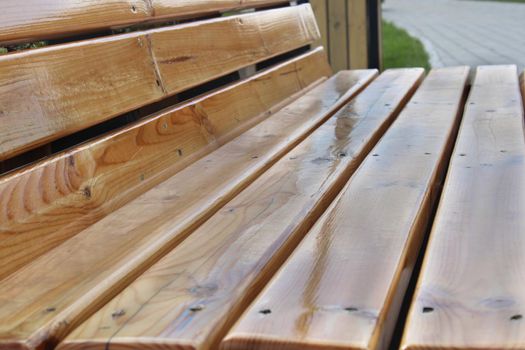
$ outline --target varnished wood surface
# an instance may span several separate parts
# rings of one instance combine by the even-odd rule
[[[107,28],[127,23],[141,22],[146,20],[152,15],[147,1],[141,0],[55,0],[51,1],[39,0],[27,0],[23,1],[11,0],[3,0],[2,5],[2,11],[0,11],[0,43],[7,43],[21,41],[35,41],[39,39],[47,39],[68,33],[74,34],[97,29]]]
[[[100,307],[150,265],[175,246],[211,215],[256,178],[359,91],[375,76],[376,71],[364,71],[344,72],[333,77],[230,142],[175,175],[16,272],[0,282],[0,349],[38,349],[52,345]]]
[[[153,30],[49,47],[0,56],[0,136],[0,161],[42,144],[82,129],[236,70],[290,50],[309,44],[319,37],[314,16],[309,5],[292,7],[192,23]]]
[[[170,28],[158,29],[150,32],[153,53],[162,81],[162,86],[169,92],[181,91],[186,88],[226,74],[243,67],[282,53],[304,46],[319,38],[319,33],[312,9],[309,4],[267,11],[257,12],[253,14],[229,17],[208,21],[205,29],[200,22],[178,26],[177,36]]]
[[[419,69],[386,72],[374,81],[350,103],[313,133],[213,216],[180,245],[162,259],[71,334],[59,348],[60,350],[85,349],[128,349],[138,343],[142,349],[216,349],[221,337],[254,295],[290,252],[317,218],[324,210],[390,124],[415,87],[423,72]]]
[[[133,34],[79,43],[56,46],[0,56],[0,119],[0,160],[11,157],[51,140],[74,132],[161,98],[165,95],[161,87],[156,84],[156,78],[150,55],[144,41],[138,34]]]
[[[323,215],[282,268],[226,337],[222,345],[223,350],[277,349],[281,350],[318,349],[388,349],[389,343],[403,297],[410,278],[429,217],[432,204],[437,198],[435,188],[444,177],[444,170],[451,151],[458,125],[468,73],[468,68],[444,68],[432,71],[398,118],[363,163],[331,206]]]
[[[55,0],[51,1],[37,0],[3,0],[0,15],[0,43],[27,41],[46,39],[134,24],[162,19],[174,19],[245,8],[274,5],[288,2],[281,0],[173,0]]]
[[[524,111],[515,66],[480,66],[477,71],[467,104],[459,136],[452,160],[410,313],[402,346],[403,349],[524,349],[525,345],[525,260],[524,256],[525,246],[525,147],[523,125]]]
[[[217,12],[229,11],[246,8],[270,6],[275,6],[279,4],[289,4],[291,1],[283,0],[152,0],[156,18],[170,18],[176,16],[176,18],[194,16],[198,14],[207,14]]]
[[[301,92],[311,84],[330,75],[331,71],[322,50],[315,50],[248,79],[185,104],[165,111],[134,125],[58,155],[0,179],[0,279],[88,226],[153,186],[172,175],[193,161],[221,145],[268,116],[293,99],[295,94]]]

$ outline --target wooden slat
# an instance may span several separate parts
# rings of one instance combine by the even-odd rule
[[[240,68],[260,61],[276,55],[308,44],[319,38],[319,33],[310,4],[262,12],[243,16],[231,17],[208,22],[205,28],[198,29],[202,24],[189,24],[178,28],[177,35],[169,28],[165,28],[151,31],[150,38],[153,52],[162,81],[163,87],[171,93],[226,74]]]
[[[228,17],[136,33],[51,47],[0,56],[0,119],[0,161],[44,143],[82,129],[228,73],[287,51],[309,44],[320,36],[309,4],[245,15]]]
[[[145,41],[137,34],[133,34],[106,39],[59,46],[0,56],[0,117],[3,121],[0,125],[0,160],[5,159],[49,141],[74,132],[145,104],[162,98],[164,94],[160,86],[155,83],[156,77]]]
[[[312,0],[310,1],[318,23],[321,35],[321,40],[316,41],[314,45],[326,47],[330,54],[330,58],[332,65],[336,71],[344,69],[357,69],[369,67],[369,45],[371,29],[369,26],[371,24],[368,12],[368,6],[371,4],[365,0],[353,0],[349,1],[345,0]],[[375,0],[371,2],[380,2]]]
[[[347,2],[347,9],[348,13],[347,18],[348,51],[349,67],[353,69],[364,68],[368,68],[368,29],[367,6],[367,0],[355,0]]]
[[[525,349],[525,322],[523,318],[525,307],[525,261],[524,257],[525,241],[525,147],[523,125],[524,112],[515,66],[483,66],[478,68],[466,107],[462,124],[434,225],[407,325],[402,347],[406,349]]]
[[[221,337],[261,286],[289,253],[316,219],[324,210],[395,117],[398,105],[404,103],[422,75],[422,70],[407,70],[387,73],[378,78],[349,104],[278,162],[251,185],[231,201],[178,247],[141,276],[113,300],[72,333],[59,348],[60,350],[85,349],[127,349],[135,343],[146,349],[178,348],[195,349],[216,349]],[[122,310],[120,317],[112,317],[117,310]],[[389,87],[392,82],[400,82]]]
[[[329,55],[331,64],[335,72],[342,70],[348,69],[348,55],[347,24],[347,11],[346,0],[330,0],[328,3],[328,31],[329,35],[328,39],[329,45]]]
[[[289,4],[291,1],[283,0],[152,0],[156,18],[171,18],[175,16],[177,18],[194,16],[198,14],[206,14],[248,8],[268,6],[274,6],[280,4]]]
[[[53,1],[31,0],[22,1],[10,0],[3,0],[2,5],[2,11],[0,11],[0,43],[7,43],[21,41],[32,41],[42,39],[48,39],[68,33],[73,34],[98,29],[107,28],[128,23],[141,22],[146,20],[152,15],[147,1],[141,0],[109,0]]]
[[[435,189],[443,178],[458,126],[468,74],[468,67],[433,70],[397,120],[367,158],[336,200],[308,234],[305,239],[268,286],[250,307],[225,339],[222,349],[267,349],[273,347],[281,349],[387,349],[402,301],[437,194]],[[269,310],[265,315],[261,310]]]
[[[316,50],[241,82],[175,108],[170,109],[127,128],[76,148],[0,179],[0,279],[26,263],[59,244],[153,186],[172,175],[193,161],[228,141],[292,100],[294,95],[321,78],[329,76],[331,72],[323,50]]]
[[[327,4],[327,0],[310,0],[310,3],[314,12],[319,29],[321,38],[313,44],[317,46],[322,46],[328,49],[328,17]]]
[[[375,76],[376,71],[356,71],[340,73],[233,140],[132,201],[24,267],[0,282],[0,350],[16,347],[27,349],[39,349],[51,345],[64,336],[164,254],[169,251],[236,194],[250,183],[359,91]]]
[[[111,0],[53,1],[31,0],[20,1],[12,0],[3,0],[0,15],[0,43],[6,43],[47,39],[121,26],[130,25],[167,18],[174,19],[251,7],[267,6],[286,3],[289,1],[277,0],[183,0]]]

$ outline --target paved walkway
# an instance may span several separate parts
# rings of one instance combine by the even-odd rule
[[[489,64],[517,64],[521,72],[525,69],[525,4],[462,0],[385,0],[383,7],[383,15],[385,19],[405,29],[412,35],[420,39],[425,46],[431,57],[431,65],[435,67],[467,64],[473,66]]]

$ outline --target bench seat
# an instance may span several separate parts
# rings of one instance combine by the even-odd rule
[[[38,344],[48,337],[57,337],[67,332],[83,316],[87,308],[96,308],[107,300],[124,284],[138,275],[146,267],[180,242],[195,228],[284,154],[320,123],[333,113],[335,108],[349,99],[377,74],[373,71],[341,72],[254,127],[140,196],[9,276],[0,283],[0,300],[11,300],[4,308],[0,308],[0,330],[7,335],[12,335],[8,342],[25,342]],[[50,329],[42,339],[42,328]]]
[[[300,245],[223,341],[223,349],[267,349],[272,347],[291,349],[383,349],[388,347],[407,286],[434,206],[438,197],[436,189],[442,181],[457,130],[469,69],[465,67],[438,69],[432,71],[394,123],[341,192],[338,197],[303,240]]]
[[[147,348],[151,346],[167,346],[203,349],[216,347],[222,335],[260,286],[297,244],[306,231],[325,209],[396,116],[398,111],[408,99],[422,75],[422,69],[387,71],[376,79],[348,105],[343,108],[220,210],[186,239],[181,245],[169,253],[67,338],[59,349],[77,349],[89,344],[90,349],[104,349],[107,344],[115,348],[124,348],[136,343]],[[123,310],[121,317],[112,317],[116,310]]]
[[[32,0],[17,7],[8,0],[0,17],[0,45],[45,39],[46,47],[0,55],[0,350],[146,350],[453,349],[524,349],[522,258],[524,225],[520,215],[525,195],[523,109],[525,82],[513,66],[479,67],[471,85],[468,67],[435,68],[427,74],[421,68],[332,71],[323,47],[311,47],[322,40],[310,5],[278,0],[217,1],[133,0],[50,2]]]

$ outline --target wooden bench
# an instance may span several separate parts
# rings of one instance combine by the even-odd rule
[[[417,280],[418,258],[431,227],[450,159],[452,163],[402,343],[403,348],[508,348],[525,345],[521,306],[522,225],[519,215],[525,198],[523,166],[523,106],[515,66],[479,67],[467,104],[468,67],[434,69],[427,75],[419,68],[388,70],[379,74],[375,69],[332,72],[323,48],[310,48],[320,37],[311,6],[273,0],[233,1],[116,0],[74,2],[65,9],[63,3],[34,1],[5,7],[0,16],[0,44],[54,39],[52,46],[0,55],[0,350],[241,349],[384,349],[396,346],[411,297],[410,281]],[[109,34],[109,28],[126,27],[123,34]]]

